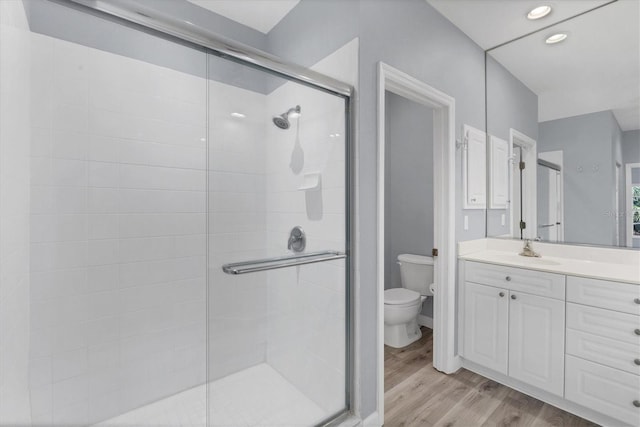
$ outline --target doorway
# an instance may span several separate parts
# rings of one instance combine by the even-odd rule
[[[563,159],[563,150],[558,151],[540,152],[538,156],[537,167],[538,195],[538,232],[537,237],[544,241],[555,242],[564,242],[564,182]]]
[[[454,183],[455,173],[455,100],[451,97],[424,83],[388,65],[381,62],[378,69],[378,166],[377,215],[378,219],[377,236],[377,273],[378,317],[377,327],[378,345],[377,363],[378,379],[377,384],[378,396],[377,403],[379,423],[384,424],[384,292],[386,269],[385,259],[386,201],[388,195],[386,191],[385,172],[387,165],[385,145],[386,137],[385,119],[386,115],[387,94],[390,93],[426,107],[425,113],[433,122],[433,248],[437,250],[437,255],[434,259],[434,280],[435,290],[433,300],[433,368],[446,373],[455,372],[460,366],[460,361],[455,352],[455,217]]]
[[[510,157],[513,161],[510,173],[510,235],[515,238],[526,239],[533,239],[537,237],[537,191],[536,168],[537,154],[536,141],[521,132],[510,128],[510,139],[511,153]]]

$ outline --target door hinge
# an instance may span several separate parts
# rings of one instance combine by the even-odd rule
[[[521,220],[519,225],[521,230],[527,229],[526,228],[526,222],[522,221]]]
[[[438,256],[438,250],[437,248],[433,248],[432,251],[432,256],[434,257]]]
[[[520,163],[519,161],[519,170],[524,170],[525,168],[525,162],[521,161]]]

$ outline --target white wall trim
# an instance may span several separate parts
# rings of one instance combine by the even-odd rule
[[[626,206],[627,206],[625,218],[627,234],[626,241],[626,247],[633,247],[633,226],[632,219],[633,205],[632,194],[631,190],[633,182],[632,181],[632,168],[640,168],[640,163],[626,163],[625,166],[625,179],[626,183],[625,188],[626,194]]]
[[[378,412],[373,412],[372,414],[368,416],[365,420],[362,421],[362,426],[367,427],[374,427],[372,426],[378,427],[383,425],[380,421]]]
[[[435,260],[435,285],[433,339],[434,343],[433,358],[434,368],[445,373],[453,373],[461,367],[461,361],[455,354],[455,195],[455,100],[448,95],[380,61],[378,67],[377,146],[378,155],[377,176],[377,291],[378,298],[377,317],[377,393],[377,411],[380,423],[384,424],[384,234],[385,220],[384,216],[385,196],[385,92],[389,91],[420,104],[433,108],[434,144],[434,244],[439,250],[439,255]]]
[[[433,329],[433,318],[420,314],[419,313],[417,321],[419,325],[422,326],[432,329]]]
[[[522,237],[529,239],[535,239],[537,235],[537,144],[535,140],[520,132],[510,127],[509,134],[510,156],[513,156],[513,145],[522,147],[522,156],[526,166],[523,173],[523,179],[527,188],[524,192],[523,205],[523,211],[528,212],[527,224]],[[513,229],[513,209],[509,209],[511,235],[513,236],[516,230]],[[513,179],[510,175],[510,200],[514,203]]]

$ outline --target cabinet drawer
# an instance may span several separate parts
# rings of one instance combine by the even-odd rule
[[[540,296],[544,296],[564,300],[565,296],[565,276],[557,274],[504,266],[467,261],[465,265],[465,280],[481,284],[499,287]]]
[[[636,346],[640,346],[640,336],[636,332],[640,327],[640,317],[633,315],[592,307],[570,303],[567,303],[567,328],[589,333],[632,344]]]
[[[566,359],[565,380],[565,399],[589,408],[634,426],[638,425],[640,418],[640,407],[634,406],[634,401],[640,401],[640,376],[635,375],[568,355]]]
[[[625,371],[636,375],[640,375],[640,365],[635,363],[636,359],[640,363],[640,348],[636,345],[600,336],[571,329],[567,329],[566,336],[566,353],[607,366]]]
[[[631,314],[640,315],[640,285],[631,284],[584,278],[571,276],[567,276],[567,301],[603,308],[614,310]]]

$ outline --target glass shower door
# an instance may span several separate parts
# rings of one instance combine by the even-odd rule
[[[539,160],[537,172],[538,180],[538,236],[545,241],[557,242],[562,240],[560,227],[562,226],[561,215],[561,179],[560,166],[547,161]]]
[[[209,425],[316,425],[347,409],[347,300],[345,135],[346,99],[269,73],[210,54],[208,63],[209,123],[208,146],[209,171],[208,242],[208,415]]]

